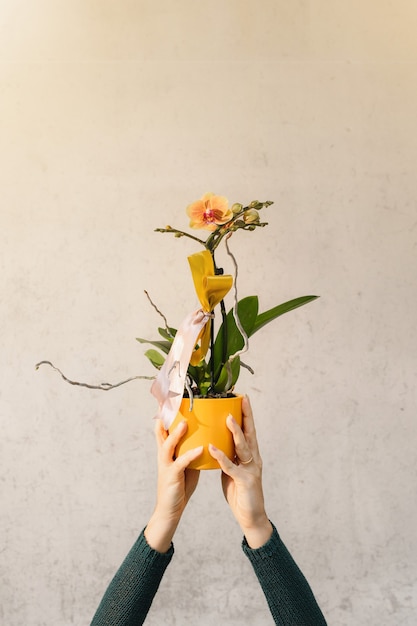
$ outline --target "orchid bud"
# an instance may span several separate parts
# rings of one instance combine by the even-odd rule
[[[238,203],[234,203],[231,208],[233,214],[235,215],[239,213],[242,210],[243,206],[242,204]]]
[[[243,217],[245,224],[251,224],[258,223],[260,219],[259,212],[254,209],[249,209],[244,213]]]

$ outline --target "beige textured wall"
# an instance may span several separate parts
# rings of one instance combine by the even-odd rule
[[[185,227],[183,207],[210,189],[235,201],[273,199],[266,230],[234,238],[233,248],[241,264],[241,295],[259,292],[262,309],[300,294],[319,293],[322,299],[284,318],[253,340],[249,360],[257,375],[243,374],[239,389],[251,394],[265,463],[265,487],[268,512],[311,583],[330,624],[337,626],[414,626],[417,607],[416,490],[416,381],[417,125],[417,6],[414,0],[387,1],[179,0],[0,0],[0,368],[1,559],[0,622],[6,626],[87,625],[108,582],[153,509],[155,478],[152,416],[155,408],[147,382],[139,381],[105,394],[68,386],[48,368],[35,372],[34,363],[48,357],[75,379],[99,382],[151,371],[134,337],[151,335],[159,320],[142,293],[147,288],[174,326],[196,304],[185,258],[195,250],[191,243],[152,233],[167,223]],[[218,473],[206,472],[178,533],[175,556],[148,619],[149,624],[260,626],[272,623],[262,595],[240,549],[240,534],[222,498]]]

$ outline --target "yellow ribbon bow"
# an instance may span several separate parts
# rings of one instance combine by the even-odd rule
[[[189,263],[196,292],[204,313],[212,313],[214,309],[230,290],[233,284],[233,277],[230,275],[216,275],[212,256],[209,250],[204,250],[188,257]],[[197,340],[198,347],[193,351],[190,362],[191,365],[197,365],[205,356],[208,350],[210,342],[210,319],[202,329]]]

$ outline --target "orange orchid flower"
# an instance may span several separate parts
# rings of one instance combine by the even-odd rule
[[[207,193],[199,200],[191,204],[187,208],[187,214],[190,219],[190,227],[196,229],[204,229],[214,231],[220,225],[225,224],[230,221],[233,216],[232,210],[228,207],[228,200],[222,196],[217,196],[212,193]]]

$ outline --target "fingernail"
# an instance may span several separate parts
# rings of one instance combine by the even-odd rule
[[[218,450],[214,445],[210,443],[209,446],[209,447],[212,451],[217,452]]]
[[[176,429],[177,430],[181,432],[181,431],[185,431],[187,427],[188,429],[188,424],[186,420],[182,420],[177,424]]]

